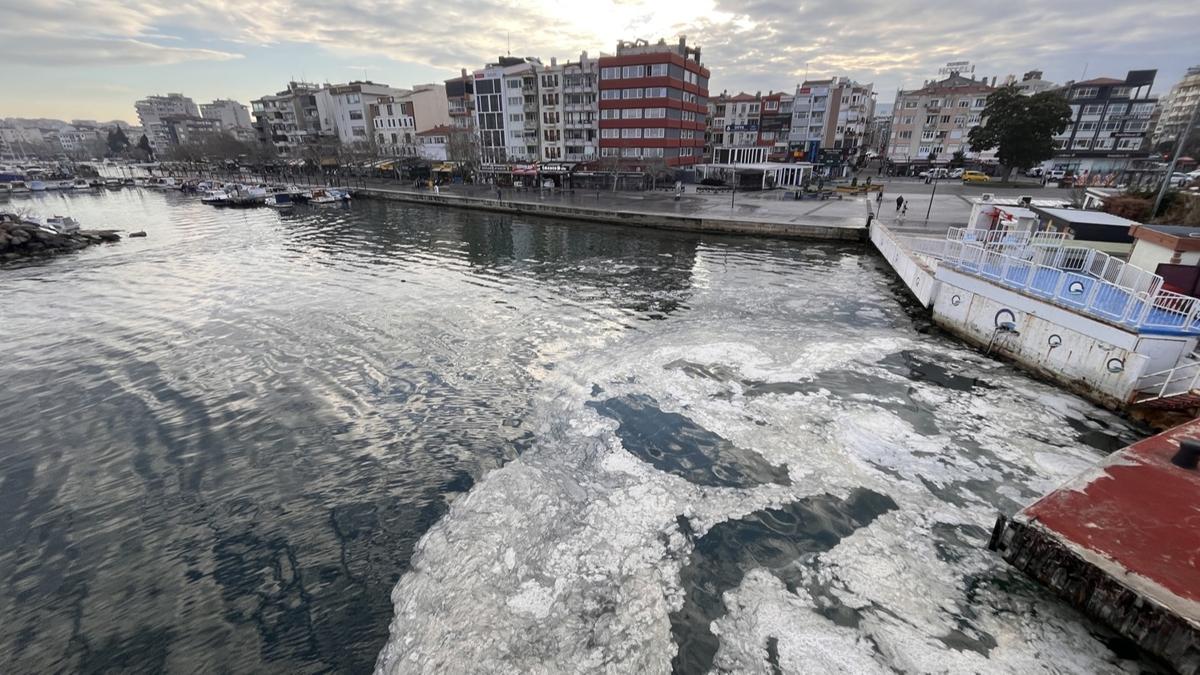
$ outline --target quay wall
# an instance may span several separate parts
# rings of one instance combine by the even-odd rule
[[[625,210],[618,210],[577,206],[470,197],[456,195],[369,188],[356,188],[352,191],[355,196],[489,211],[493,212],[554,218],[693,232],[766,236],[788,238],[851,241],[863,241],[867,238],[865,224],[861,226],[839,226],[757,220],[733,219]]]
[[[927,309],[933,306],[939,286],[933,271],[921,262],[904,244],[902,240],[881,224],[877,222],[870,227],[870,240],[883,257],[887,260],[897,275],[905,284],[916,299]]]

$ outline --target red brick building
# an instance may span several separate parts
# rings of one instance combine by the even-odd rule
[[[686,46],[686,38],[681,37],[677,44],[670,45],[661,40],[653,45],[645,41],[619,42],[616,56],[602,56],[599,60],[600,155],[602,159],[617,158],[633,167],[663,159],[669,167],[686,167],[702,162],[710,71],[700,63],[700,48]]]

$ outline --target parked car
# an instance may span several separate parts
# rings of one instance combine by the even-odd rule
[[[1169,181],[1170,185],[1177,187],[1183,187],[1192,182],[1194,178],[1188,174],[1176,172],[1171,175]]]
[[[1057,181],[1061,181],[1067,177],[1067,171],[1059,169],[1049,171],[1047,175],[1050,180]]]
[[[964,168],[955,168],[950,171],[948,175],[949,178],[953,179],[962,177],[964,173]]]
[[[965,171],[962,175],[962,180],[964,183],[987,182],[990,180],[987,174],[980,171]]]
[[[949,177],[949,170],[945,168],[934,168],[918,173],[919,177],[924,178],[929,178],[940,179]]]
[[[1025,171],[1025,176],[1030,177],[1039,178],[1043,176],[1044,168],[1039,166],[1030,168]]]

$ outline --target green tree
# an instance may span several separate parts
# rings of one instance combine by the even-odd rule
[[[119,155],[128,150],[130,144],[128,138],[124,132],[120,127],[116,127],[108,131],[106,143],[110,155]]]
[[[1071,120],[1071,110],[1065,99],[1055,92],[1043,92],[1030,96],[1023,96],[1014,84],[999,89],[989,96],[983,114],[983,124],[971,130],[968,137],[972,151],[980,152],[998,148],[997,155],[1000,164],[1010,172],[1016,169],[1025,169],[1052,157],[1054,153],[1053,137],[1067,128]]]
[[[148,158],[153,158],[154,152],[146,135],[144,133],[138,141],[137,148],[143,152]]]
[[[950,166],[953,168],[959,168],[964,166],[965,162],[965,154],[961,149],[952,154],[952,157],[950,161]]]

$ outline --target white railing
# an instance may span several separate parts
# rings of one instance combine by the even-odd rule
[[[1145,375],[1139,378],[1135,388],[1138,393],[1135,399],[1135,403],[1143,403],[1179,395],[1190,393],[1195,390],[1200,382],[1200,361],[1192,361],[1173,368]]]

